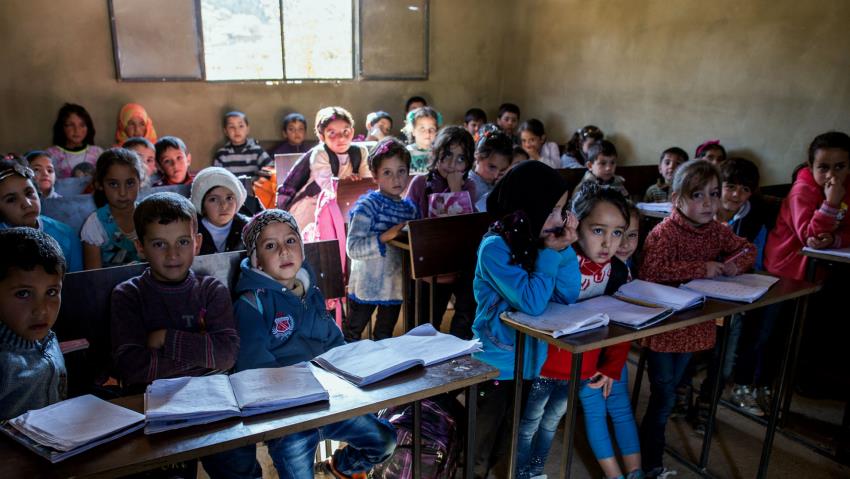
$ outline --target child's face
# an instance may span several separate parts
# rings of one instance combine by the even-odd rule
[[[338,119],[330,122],[325,128],[320,136],[320,140],[327,145],[335,154],[346,154],[350,146],[353,136],[353,130],[348,122],[344,120]]]
[[[519,119],[515,113],[509,112],[505,112],[497,119],[497,123],[499,127],[505,134],[509,135],[513,135]]]
[[[530,159],[527,154],[517,153],[513,155],[511,163],[511,167],[512,167],[522,162],[526,161]]]
[[[148,176],[152,175],[157,171],[157,167],[155,155],[155,150],[147,147],[143,145],[133,145],[130,149],[138,154],[147,172]]]
[[[672,195],[672,201],[689,220],[697,224],[706,224],[712,221],[716,213],[720,203],[720,189],[716,179],[712,178],[705,186],[694,191],[688,198],[684,198],[675,192]]]
[[[602,264],[610,261],[619,248],[626,231],[627,226],[624,217],[616,206],[606,201],[599,201],[588,216],[581,220],[578,231],[578,243],[587,258],[595,263]]]
[[[629,225],[621,241],[620,246],[616,251],[615,255],[623,262],[627,261],[634,253],[637,248],[639,240],[639,233],[640,219],[638,213],[633,211],[630,216],[630,220]]]
[[[114,211],[133,211],[140,187],[140,181],[136,170],[127,165],[113,164],[108,170],[101,184],[96,185],[98,189],[102,190],[110,207]]]
[[[420,149],[430,149],[433,141],[436,137],[437,131],[437,123],[435,119],[428,117],[423,117],[416,120],[414,124],[413,135],[415,143]]]
[[[674,154],[666,153],[661,159],[659,165],[659,172],[663,178],[666,184],[671,184],[676,169],[683,163],[683,159],[679,156]]]
[[[228,224],[234,218],[237,208],[237,199],[235,193],[229,189],[222,186],[218,186],[208,191],[203,201],[203,216],[215,226],[222,227]]]
[[[523,149],[531,154],[531,152],[539,152],[544,142],[544,138],[526,130],[521,132],[520,135],[521,145]]]
[[[242,116],[231,116],[226,119],[225,134],[232,144],[237,145],[241,145],[245,143],[249,134],[249,127]]]
[[[53,188],[56,178],[54,167],[50,159],[44,156],[40,156],[29,162],[35,174],[35,182],[39,190],[44,194],[48,193]]]
[[[194,233],[191,220],[179,220],[166,224],[161,224],[157,221],[147,224],[145,236],[143,242],[136,241],[136,249],[142,252],[145,258],[150,264],[151,273],[155,279],[165,282],[179,282],[185,280],[194,258],[199,252],[202,239],[200,234]]]
[[[823,149],[815,150],[814,160],[811,167],[813,176],[816,183],[823,188],[831,179],[838,184],[843,185],[847,179],[850,162],[850,157],[846,150],[835,148]]]
[[[482,179],[491,184],[496,182],[507,170],[511,164],[511,160],[509,157],[496,153],[492,153],[487,158],[479,157],[476,162],[475,171]]]
[[[256,251],[258,268],[276,280],[289,289],[293,288],[297,272],[301,269],[303,258],[300,237],[287,223],[274,222],[265,227],[258,237]]]
[[[289,122],[283,132],[283,136],[289,144],[296,146],[301,144],[304,141],[306,133],[306,124],[298,120]]]
[[[384,158],[377,169],[373,174],[380,191],[387,196],[398,199],[402,194],[407,185],[409,178],[407,165],[397,156],[393,156],[388,158]]]
[[[465,128],[471,135],[475,136],[482,125],[482,121],[476,119],[472,120],[465,123]]]
[[[410,103],[407,109],[406,113],[417,109],[426,106],[423,102],[417,101],[415,101]]]
[[[63,129],[66,139],[66,147],[78,147],[82,145],[87,135],[87,125],[83,118],[76,114],[71,113],[66,119],[63,125]]]
[[[726,182],[722,182],[721,203],[721,207],[726,211],[734,214],[740,209],[742,205],[748,201],[752,194],[750,187],[743,185]]]
[[[386,118],[382,118],[374,123],[370,131],[378,129],[380,133],[380,139],[389,135],[392,127],[392,123]]]
[[[142,118],[138,116],[133,116],[127,123],[124,129],[125,134],[129,137],[144,137],[147,132],[147,128],[145,122]]]
[[[436,164],[436,171],[444,178],[448,178],[449,175],[458,172],[465,173],[467,170],[467,164],[464,149],[460,144],[455,143],[450,145],[443,157],[438,160]]]
[[[722,151],[718,148],[711,148],[705,152],[701,158],[707,161],[716,166],[719,166],[724,159],[724,155]]]
[[[79,168],[73,170],[73,176],[77,178],[90,177],[94,176],[93,175],[91,170],[86,170]]]
[[[590,147],[594,145],[597,141],[596,139],[592,137],[587,137],[589,138],[585,138],[582,142],[582,151],[586,157],[587,153],[588,154]]]
[[[62,280],[59,274],[49,274],[40,264],[31,271],[18,268],[9,268],[7,275],[0,283],[0,317],[6,326],[13,332],[26,340],[35,341],[43,339],[52,327],[57,318],[61,303]]]
[[[616,169],[616,157],[612,156],[598,155],[596,160],[589,164],[589,167],[594,176],[603,181],[609,181],[614,178]]]
[[[160,167],[163,173],[170,183],[177,184],[183,183],[186,179],[191,161],[191,155],[184,152],[178,148],[167,148],[161,155],[158,161]]]
[[[569,192],[564,192],[555,205],[544,223],[544,224],[539,235],[540,238],[544,238],[546,235],[545,231],[554,229],[555,228],[559,228],[565,225],[567,216],[569,213],[566,208]]]
[[[40,213],[40,202],[36,189],[30,180],[17,175],[13,175],[0,182],[0,219],[11,227],[26,226],[38,228],[38,223],[37,219]]]

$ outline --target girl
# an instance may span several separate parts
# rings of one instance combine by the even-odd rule
[[[641,220],[639,211],[633,202],[628,201],[629,215],[629,225],[621,242],[620,246],[615,253],[618,259],[627,265],[632,273],[634,273],[634,263],[633,254],[637,251],[640,238],[640,226]]]
[[[66,103],[60,108],[53,126],[53,145],[45,150],[53,159],[58,178],[65,178],[73,176],[72,172],[76,166],[82,163],[89,163],[93,167],[97,159],[104,150],[94,145],[95,129],[90,115],[81,105]]]
[[[53,237],[60,245],[67,263],[69,272],[82,271],[82,248],[78,237],[69,226],[46,216],[40,216],[41,206],[36,187],[33,181],[35,175],[31,169],[11,159],[2,159],[0,163],[0,229],[23,226],[39,229]]]
[[[128,103],[123,106],[119,112],[115,136],[116,146],[123,146],[124,142],[130,138],[137,137],[144,138],[153,144],[157,142],[157,137],[152,120],[148,115],[144,107],[139,104],[133,103]]]
[[[469,179],[473,182],[475,189],[473,200],[475,208],[479,211],[486,211],[486,199],[498,179],[502,177],[512,163],[513,147],[511,138],[503,133],[494,124],[488,124],[481,128],[481,137],[477,143],[474,155],[475,161],[474,169],[469,173]]]
[[[561,157],[561,168],[576,168],[578,169],[585,168],[586,156],[590,146],[604,138],[604,133],[597,127],[592,125],[588,125],[575,132],[570,140],[567,144],[565,153]]]
[[[283,118],[282,125],[282,136],[285,140],[275,150],[271,152],[272,157],[277,154],[281,154],[304,153],[317,144],[314,140],[305,140],[307,125],[305,117],[301,114],[296,112],[287,115]]]
[[[713,140],[708,140],[697,147],[694,155],[695,159],[703,159],[718,167],[722,162],[726,160],[727,156],[725,148],[720,144],[719,140],[715,139]]]
[[[59,198],[62,196],[55,191],[56,174],[51,157],[45,151],[37,150],[26,153],[25,157],[30,167],[35,173],[35,182],[38,188],[38,192],[41,198]]]
[[[559,152],[558,145],[554,142],[547,142],[543,123],[539,120],[535,119],[530,119],[522,124],[519,129],[520,142],[522,147],[529,155],[530,159],[541,161],[553,168],[559,168],[561,163],[559,157]]]
[[[427,106],[407,112],[405,125],[402,131],[407,137],[409,145],[407,147],[411,154],[411,173],[422,173],[426,172],[428,159],[430,155],[430,151],[438,130],[442,124],[442,116],[435,110]]]
[[[391,337],[401,309],[403,283],[401,250],[386,244],[399,233],[406,222],[418,218],[417,207],[408,199],[401,199],[409,178],[410,156],[404,145],[395,138],[388,137],[378,143],[368,157],[368,164],[379,191],[371,191],[358,200],[351,212],[346,248],[351,264],[351,271],[348,285],[350,313],[343,324],[343,332],[347,342],[359,340],[366,324],[370,322],[376,307],[378,311],[374,332],[374,339],[378,340]]]
[[[734,234],[731,229],[714,220],[720,201],[720,176],[716,167],[704,160],[695,160],[679,167],[674,176],[671,198],[674,207],[672,213],[650,232],[645,242],[640,274],[643,280],[677,285],[695,278],[711,278],[721,275],[731,276],[745,272],[754,266],[757,253],[753,244]],[[643,464],[647,477],[655,477],[665,472],[662,462],[665,440],[666,423],[676,400],[676,389],[693,352],[711,349],[715,341],[715,325],[710,321],[648,338],[648,374],[651,386],[649,403],[640,428]]]
[[[570,246],[576,239],[576,222],[567,209],[568,185],[558,173],[542,163],[528,161],[511,168],[497,184],[488,198],[487,210],[497,219],[479,245],[473,288],[477,307],[473,331],[482,344],[482,351],[472,356],[499,369],[499,375],[495,380],[479,385],[478,414],[476,437],[480,438],[475,463],[475,477],[486,477],[490,467],[500,460],[499,453],[510,440],[513,381],[517,378],[532,379],[538,375],[547,354],[546,343],[527,336],[522,374],[514,372],[514,351],[515,331],[501,323],[500,314],[512,309],[534,315],[540,315],[550,301],[573,303],[578,297],[580,281],[576,255]]]
[[[241,181],[231,172],[221,167],[207,167],[199,172],[192,184],[190,198],[199,215],[198,232],[203,236],[199,255],[212,254],[222,252],[244,250],[242,240],[242,229],[250,219],[238,212],[246,200],[246,191]]]
[[[88,217],[82,227],[80,236],[83,241],[85,270],[122,265],[139,261],[139,257],[134,242],[137,238],[133,218],[141,181],[144,176],[144,171],[138,156],[132,151],[122,148],[111,148],[98,157],[94,179],[95,193],[95,203],[100,207]]]

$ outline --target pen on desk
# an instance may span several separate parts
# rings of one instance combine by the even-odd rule
[[[749,251],[749,247],[745,248],[744,248],[737,253],[728,258],[723,261],[723,264],[728,264],[733,261],[745,254]]]

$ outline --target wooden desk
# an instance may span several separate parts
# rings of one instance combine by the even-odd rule
[[[46,477],[114,477],[140,472],[158,467],[276,438],[340,421],[389,407],[417,401],[446,392],[467,388],[467,403],[473,405],[468,418],[468,429],[474,433],[475,405],[478,384],[496,377],[499,371],[467,356],[426,368],[414,369],[361,389],[321,369],[313,367],[317,377],[331,395],[329,401],[243,419],[235,418],[214,423],[170,431],[148,436],[139,431],[54,465],[4,436],[0,441],[0,476],[6,479]],[[137,395],[116,400],[117,403],[141,412],[143,408],[143,396]],[[471,478],[473,461],[468,461],[466,477]],[[467,457],[474,457],[474,448],[467,444]]]
[[[801,299],[805,303],[806,297],[820,289],[820,285],[782,278],[762,298],[753,303],[737,303],[708,299],[701,308],[680,312],[655,325],[639,330],[613,325],[555,339],[546,333],[516,322],[503,315],[501,320],[516,331],[514,371],[522,371],[524,360],[524,335],[528,335],[573,353],[570,378],[580,377],[581,365],[584,352],[624,342],[636,340],[743,312],[785,301]],[[569,425],[565,429],[563,460],[563,477],[570,477],[580,381],[570,381],[566,417]],[[720,394],[720,375],[718,375],[713,391],[713,401],[704,440],[700,462],[694,469],[706,474],[715,413]],[[769,456],[776,427],[776,414],[770,418],[762,451],[762,459],[759,470],[759,477],[766,477]],[[515,475],[518,430],[521,408],[515,406],[509,467],[509,478]],[[784,378],[791,341],[790,337],[780,365],[780,378]],[[514,402],[520,404],[522,396],[522,381],[515,381]],[[725,347],[728,336],[728,326],[724,326],[721,343],[720,361],[724,357]],[[771,409],[775,410],[785,384],[784,379],[780,381],[779,394],[774,396]],[[794,323],[800,315],[800,303],[794,318]],[[639,378],[634,386],[639,389]]]

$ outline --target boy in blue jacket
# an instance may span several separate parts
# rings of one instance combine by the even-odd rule
[[[242,236],[248,255],[241,264],[241,275],[236,287],[237,298],[234,308],[241,344],[235,370],[288,366],[310,360],[332,348],[344,344],[343,335],[325,308],[325,300],[310,269],[304,263],[304,249],[297,222],[289,212],[272,209],[259,213],[245,226]],[[389,458],[396,446],[396,432],[390,424],[369,414],[318,428],[267,441],[269,453],[281,478],[296,478],[313,477],[313,458],[320,439],[334,439],[348,443],[347,447],[337,450],[329,461],[321,465],[324,472],[334,477],[363,477],[375,465]],[[261,477],[261,469],[256,460],[255,446],[246,446],[215,456],[215,467],[206,468],[211,478]]]

